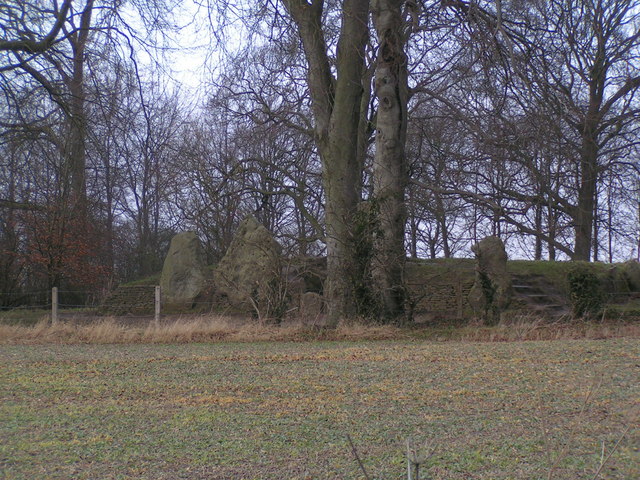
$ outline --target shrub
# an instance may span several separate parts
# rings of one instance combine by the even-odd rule
[[[591,318],[601,313],[604,303],[604,296],[601,282],[595,274],[584,266],[577,266],[569,272],[567,277],[569,290],[570,299],[574,317],[580,317]]]

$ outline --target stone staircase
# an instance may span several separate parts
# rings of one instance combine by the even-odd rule
[[[555,319],[566,316],[571,314],[571,307],[567,297],[556,287],[548,282],[544,276],[532,274],[530,275],[512,275],[512,284],[514,295],[510,310],[523,314],[528,314],[549,319]]]

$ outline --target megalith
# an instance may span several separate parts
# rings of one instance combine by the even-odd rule
[[[504,244],[500,238],[495,236],[489,236],[474,245],[472,249],[476,257],[476,270],[475,281],[469,295],[469,302],[474,311],[482,313],[483,319],[486,324],[497,324],[500,318],[500,313],[509,306],[512,296],[512,287],[511,276],[507,270],[507,256]]]
[[[195,232],[190,231],[177,234],[172,238],[169,250],[164,262],[160,284],[164,304],[174,306],[191,306],[196,297],[204,290],[206,281],[204,253],[200,241]]]
[[[252,216],[248,216],[240,225],[225,255],[219,263],[214,272],[214,279],[217,292],[225,296],[231,306],[242,311],[250,311],[262,320],[280,320],[284,314],[286,307],[286,293],[282,271],[281,247],[269,231]]]
[[[634,292],[640,292],[640,263],[636,260],[628,260],[620,265],[621,271],[622,276],[628,287],[629,291]]]

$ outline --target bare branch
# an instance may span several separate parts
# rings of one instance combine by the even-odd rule
[[[43,39],[39,41],[28,38],[23,38],[16,40],[0,40],[0,51],[24,52],[33,54],[37,53],[41,53],[47,50],[57,41],[57,37],[61,30],[66,20],[71,6],[72,0],[64,0],[59,11],[56,16],[56,20],[50,31]]]

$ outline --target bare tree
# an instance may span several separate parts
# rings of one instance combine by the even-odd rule
[[[576,259],[589,259],[594,237],[601,222],[596,218],[598,192],[608,170],[620,171],[619,166],[634,169],[627,160],[637,142],[638,35],[637,12],[628,2],[590,2],[557,0],[543,4],[527,3],[517,9],[505,4],[499,10],[493,2],[449,2],[439,17],[443,22],[427,32],[432,36],[447,35],[446,40],[421,61],[436,60],[419,79],[413,95],[440,104],[435,110],[457,121],[459,129],[466,131],[470,150],[462,155],[476,159],[467,173],[468,185],[436,185],[441,194],[459,197],[492,215],[492,232],[534,239],[534,257],[541,258],[545,245],[551,259],[559,252]],[[452,12],[457,20],[442,18]],[[455,42],[467,48],[457,52]]]
[[[404,51],[408,35],[403,14],[404,0],[377,0],[372,3],[372,15],[378,41],[378,48],[375,67],[375,94],[377,101],[375,152],[373,167],[373,201],[378,212],[378,232],[374,239],[374,250],[372,270],[374,287],[382,303],[381,315],[387,319],[396,319],[404,313],[405,299],[405,289],[403,277],[406,254],[404,245],[406,218],[405,193],[408,180],[408,170],[405,153],[407,131],[408,85],[407,57]]]
[[[365,0],[345,0],[339,13],[341,24],[334,67],[331,63],[323,23],[327,21],[324,15],[325,1],[317,0],[310,3],[298,0],[286,0],[284,4],[300,36],[308,65],[307,80],[314,113],[316,143],[323,163],[323,180],[326,199],[325,210],[326,239],[328,263],[327,277],[324,292],[328,307],[329,322],[335,325],[340,318],[355,316],[356,302],[352,281],[354,269],[359,260],[354,255],[352,227],[357,206],[360,200],[361,166],[358,156],[358,138],[360,130],[361,106],[363,91],[362,80],[365,69],[365,50],[368,40],[369,1]]]
[[[44,52],[51,47],[68,33],[63,28],[72,4],[72,0],[64,0],[59,7],[49,10],[34,3],[30,4],[26,2],[12,2],[4,6],[0,12],[3,25],[2,30],[5,37],[0,42],[0,51],[20,52],[30,54],[36,54]],[[25,17],[29,19],[28,23],[24,23]]]

